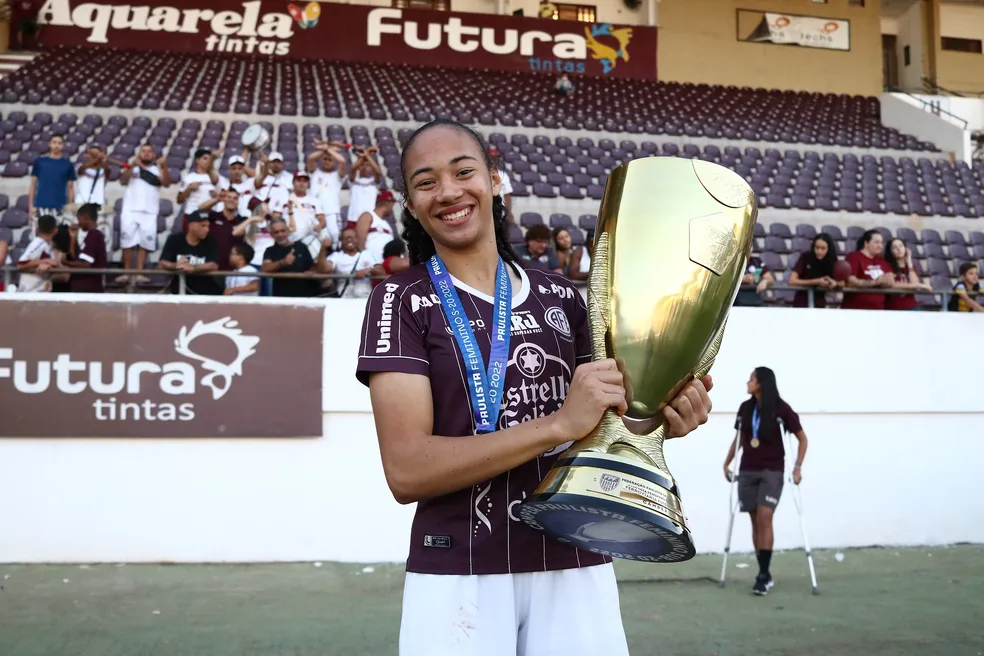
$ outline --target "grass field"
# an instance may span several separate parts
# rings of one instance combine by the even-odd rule
[[[279,565],[124,565],[72,566],[0,565],[0,656],[302,656],[372,656],[396,653],[403,574],[399,565],[306,564]],[[797,656],[981,656],[984,652],[984,545],[965,545],[939,548],[846,550],[840,563],[833,552],[815,553],[821,595],[813,597],[802,551],[776,553],[772,565],[777,586],[767,598],[756,598],[749,593],[756,567],[750,554],[731,557],[728,585],[724,590],[717,586],[721,557],[702,557],[675,566],[618,562],[623,617],[632,653],[639,656],[772,655]]]

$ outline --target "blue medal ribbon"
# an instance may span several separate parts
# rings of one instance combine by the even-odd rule
[[[753,410],[752,421],[752,431],[753,439],[758,439],[759,430],[761,421],[757,405]]]
[[[427,267],[433,285],[442,305],[442,309],[462,354],[468,374],[466,377],[477,433],[487,433],[495,431],[499,415],[510,341],[511,311],[511,283],[505,262],[499,257],[496,277],[497,281],[496,294],[494,301],[490,357],[487,371],[473,331],[450,275],[439,256],[436,254],[429,259]]]

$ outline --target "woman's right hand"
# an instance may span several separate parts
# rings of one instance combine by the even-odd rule
[[[730,483],[733,482],[733,475],[731,471],[728,462],[723,467],[725,479]]]
[[[613,409],[621,416],[627,411],[626,393],[623,382],[623,375],[618,369],[614,359],[606,359],[580,365],[575,370],[565,402],[555,415],[560,435],[565,436],[565,440],[577,440],[586,436],[596,428],[606,410]]]

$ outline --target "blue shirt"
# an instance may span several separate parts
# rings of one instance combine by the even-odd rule
[[[65,157],[57,159],[46,156],[37,158],[33,166],[32,174],[37,180],[34,204],[35,208],[56,209],[62,209],[67,203],[67,185],[68,181],[77,179],[75,170],[71,162]]]

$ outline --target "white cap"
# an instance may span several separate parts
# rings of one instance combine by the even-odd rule
[[[268,161],[283,161],[283,157],[281,153],[277,151],[273,151],[267,156]]]
[[[235,154],[234,156],[229,157],[228,161],[228,165],[239,164],[244,164],[246,163],[244,158]]]

